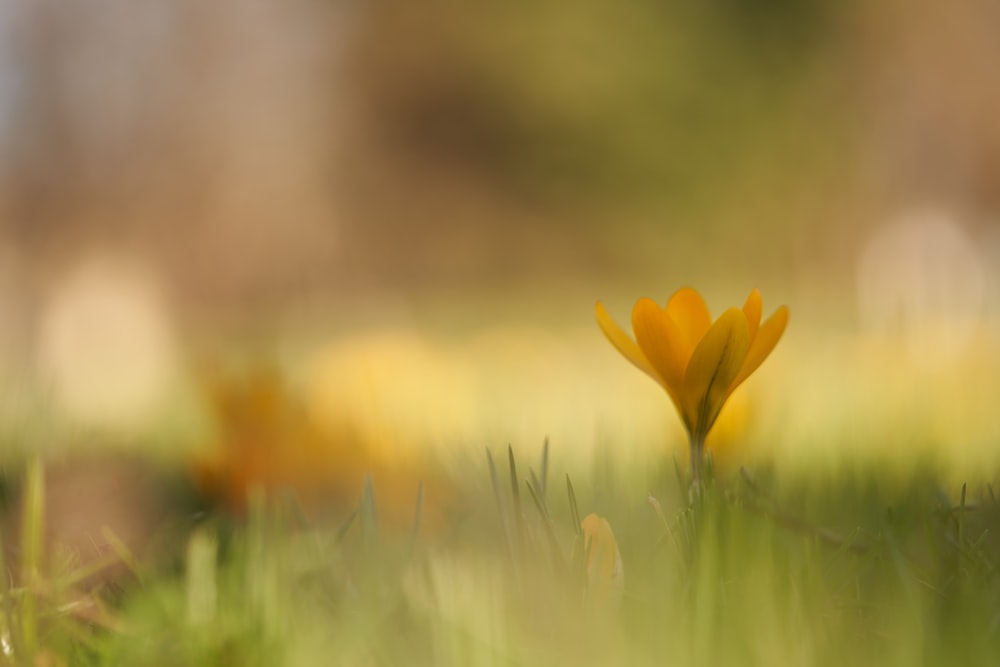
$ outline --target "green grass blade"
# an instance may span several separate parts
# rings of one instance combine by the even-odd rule
[[[24,495],[25,499],[22,530],[23,559],[22,568],[25,590],[20,609],[21,647],[25,655],[29,657],[34,656],[38,649],[38,614],[39,610],[37,593],[41,580],[45,510],[45,488],[44,467],[39,458],[35,457],[28,462]]]
[[[547,492],[547,484],[549,464],[550,444],[547,435],[543,443],[543,447],[540,474],[540,484],[538,490],[543,501],[545,500]]]
[[[513,452],[512,446],[508,445],[508,461],[510,480],[515,516],[515,520],[519,520],[518,518],[521,514],[519,483],[515,458]]]
[[[520,487],[515,458],[512,447],[508,445],[508,460],[510,480],[512,492],[514,523],[515,546],[517,555],[523,552],[525,542],[525,527],[520,495]]]
[[[127,546],[109,526],[105,525],[100,530],[101,534],[118,558],[125,564],[136,579],[141,583],[143,582],[143,576],[139,562],[132,550]]]
[[[359,513],[359,509],[355,509],[351,513],[344,521],[338,529],[336,535],[336,541],[341,543],[356,519]]]
[[[509,532],[508,521],[501,494],[498,475],[491,451],[487,448],[486,450],[487,460],[494,497],[501,524],[501,531],[503,535],[504,547],[507,562],[509,566],[513,567],[514,563],[513,545],[512,545]]]
[[[578,537],[582,537],[582,522],[579,511],[574,489],[569,475],[567,473],[566,480],[568,497],[570,505],[571,515],[575,531]]]
[[[530,496],[541,517],[544,532],[552,559],[558,570],[562,570],[565,565],[565,559],[556,537],[552,523],[541,499],[531,484],[526,482],[526,486]]]

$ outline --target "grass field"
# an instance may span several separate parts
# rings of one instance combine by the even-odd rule
[[[3,553],[5,577],[0,612],[0,665],[653,665],[989,665],[1000,648],[1000,508],[989,404],[994,363],[988,332],[946,371],[907,366],[890,344],[796,332],[744,391],[737,392],[713,432],[705,484],[693,492],[676,416],[662,392],[623,362],[592,329],[586,336],[494,335],[467,348],[419,348],[396,337],[338,350],[337,359],[382,359],[387,368],[366,367],[365,386],[334,372],[341,391],[330,398],[319,381],[320,408],[340,405],[369,421],[348,427],[334,418],[325,431],[309,426],[309,399],[274,372],[251,372],[212,386],[207,414],[215,447],[193,466],[188,427],[158,431],[174,456],[137,456],[134,450],[80,459],[36,444],[69,437],[74,428],[5,428]],[[470,407],[479,407],[483,432],[520,434],[510,446],[468,436]],[[433,450],[398,446],[421,429],[456,445]],[[525,442],[542,423],[552,423],[552,442]],[[435,410],[432,392],[468,401]],[[450,366],[437,369],[433,349],[450,350]],[[458,370],[499,383],[462,384]],[[139,528],[107,508],[139,513]],[[396,439],[396,448],[372,447],[380,439]]]
[[[414,529],[380,527],[378,492],[369,484],[354,510],[319,520],[306,519],[291,495],[253,493],[245,516],[238,519],[219,511],[200,514],[171,532],[154,564],[135,562],[124,545],[110,553],[106,563],[124,560],[127,571],[88,587],[101,564],[42,558],[43,468],[33,463],[26,474],[21,573],[3,593],[2,658],[11,664],[59,665],[408,664],[442,665],[629,664],[880,665],[989,664],[1000,647],[1000,583],[997,578],[999,505],[990,478],[955,487],[928,469],[900,475],[876,467],[788,473],[778,468],[742,472],[709,483],[692,499],[683,473],[671,462],[644,470],[602,464],[572,483],[573,504],[557,447],[538,452],[492,452],[461,481],[445,526],[418,526],[428,489],[413,497]],[[605,558],[583,549],[577,517],[595,510],[610,522],[622,557],[623,587],[604,579],[600,566],[588,572],[588,558]]]
[[[892,341],[823,332],[805,322],[731,401],[711,434],[705,482],[693,491],[679,419],[662,391],[622,361],[594,329],[539,335],[528,330],[495,332],[464,346],[395,335],[358,337],[304,356],[316,377],[275,368],[211,377],[202,415],[153,428],[159,449],[77,452],[37,446],[48,441],[84,441],[86,433],[41,416],[5,426],[3,555],[5,571],[0,627],[0,662],[15,665],[653,665],[921,665],[990,664],[1000,647],[1000,502],[990,401],[997,363],[987,328],[946,366],[918,367]],[[191,447],[192,432],[211,445]]]

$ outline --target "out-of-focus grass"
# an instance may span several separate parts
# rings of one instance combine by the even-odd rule
[[[928,470],[899,474],[874,466],[852,472],[763,468],[716,481],[691,505],[686,484],[669,460],[645,469],[606,461],[573,480],[578,513],[598,512],[612,525],[624,561],[623,599],[588,594],[578,534],[566,490],[567,451],[555,446],[541,462],[533,448],[520,448],[518,457],[498,450],[467,469],[449,529],[435,534],[383,528],[378,521],[378,492],[371,485],[338,516],[313,523],[303,518],[291,496],[253,492],[246,519],[236,524],[210,513],[174,547],[177,566],[147,568],[111,596],[42,570],[4,590],[3,659],[12,664],[179,665],[268,664],[689,664],[842,665],[984,664],[1000,647],[1000,582],[997,578],[1000,510],[992,474],[955,487]],[[43,510],[29,503],[31,522]]]
[[[990,403],[998,365],[989,321],[943,359],[914,358],[903,332],[865,333],[827,326],[801,304],[786,341],[728,405],[712,436],[714,482],[693,502],[684,476],[683,437],[661,390],[618,359],[593,329],[506,328],[464,338],[403,330],[303,346],[301,372],[237,375],[214,386],[215,426],[202,435],[216,446],[215,471],[230,475],[222,508],[174,509],[160,538],[136,553],[97,523],[90,530],[108,546],[97,560],[81,557],[38,526],[58,509],[39,501],[61,481],[33,463],[8,511],[24,517],[17,531],[1,525],[8,580],[0,610],[0,663],[89,665],[370,664],[736,664],[783,665],[983,663],[1000,648],[1000,602],[996,438]],[[610,521],[622,559],[625,586],[620,600],[602,591],[587,574],[578,518],[593,512]],[[5,428],[6,452],[39,450],[41,423],[19,432]],[[183,428],[160,435],[189,455]],[[45,421],[45,430],[63,439],[73,428]],[[5,474],[19,478],[20,463],[7,459]],[[577,510],[568,501],[567,476],[572,480]],[[541,460],[539,444],[547,433],[551,443]]]

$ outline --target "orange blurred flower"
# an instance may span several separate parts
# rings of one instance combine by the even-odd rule
[[[599,301],[596,305],[597,322],[610,341],[628,360],[655,380],[665,389],[679,412],[689,435],[693,481],[699,481],[705,438],[732,392],[756,370],[777,344],[787,325],[788,309],[783,306],[762,323],[762,298],[757,288],[752,291],[742,309],[730,308],[713,322],[704,300],[693,288],[683,288],[675,292],[663,308],[649,298],[639,299],[632,310],[632,325],[635,336],[634,340],[613,321]]]
[[[428,487],[421,522],[432,533],[441,521],[451,494],[449,481],[424,459],[387,461],[378,454],[378,444],[363,436],[348,415],[328,415],[327,429],[316,428],[298,397],[277,370],[264,365],[239,376],[210,372],[205,378],[206,396],[217,434],[213,441],[193,463],[192,472],[197,488],[238,514],[246,510],[249,493],[255,489],[271,494],[293,493],[306,514],[322,513],[331,509],[349,510],[361,498],[365,477],[372,478],[380,516],[393,528],[406,529],[412,526],[418,489],[422,481]]]
[[[272,490],[291,489],[310,492],[322,488],[346,503],[360,485],[367,457],[362,443],[347,428],[340,439],[328,439],[313,426],[277,371],[267,367],[257,367],[242,375],[230,375],[214,372],[205,377],[206,398],[215,423],[215,440],[195,461],[195,481],[202,491],[216,498],[232,509],[244,510],[250,489]]]

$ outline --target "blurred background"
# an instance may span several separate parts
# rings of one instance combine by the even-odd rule
[[[294,479],[340,475],[356,486],[362,470],[407,468],[434,455],[480,457],[484,447],[538,448],[545,436],[567,466],[610,451],[622,461],[684,452],[683,433],[663,392],[616,355],[592,321],[597,298],[623,323],[640,295],[664,301],[683,284],[701,289],[715,315],[761,287],[767,315],[782,303],[791,307],[791,326],[772,357],[735,397],[715,435],[720,451],[811,465],[849,457],[887,456],[904,463],[918,454],[966,468],[994,460],[1000,443],[993,398],[1000,389],[998,262],[1000,258],[1000,39],[1000,7],[988,0],[960,3],[796,0],[683,2],[480,3],[325,0],[174,2],[6,0],[0,6],[0,426],[7,441],[29,450],[108,441],[201,460],[201,474],[226,490],[242,476]]]

